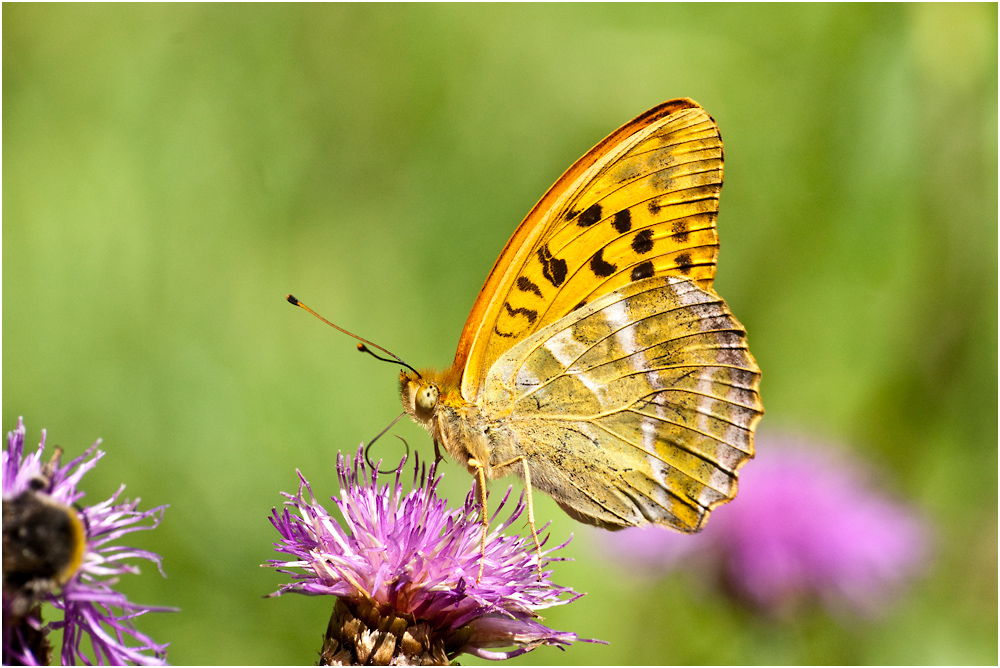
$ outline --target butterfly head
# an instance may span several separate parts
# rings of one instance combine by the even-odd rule
[[[401,399],[405,411],[420,422],[425,423],[429,422],[433,416],[440,398],[440,390],[438,384],[430,380],[410,375],[404,371],[400,371]]]

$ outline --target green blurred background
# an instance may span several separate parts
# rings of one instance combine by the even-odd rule
[[[936,529],[935,560],[897,606],[879,620],[836,619],[817,609],[783,622],[758,620],[677,575],[650,584],[593,558],[592,537],[545,499],[537,509],[559,539],[578,533],[554,579],[589,595],[546,616],[548,625],[612,643],[537,650],[524,663],[995,663],[997,659],[997,5],[516,5],[251,5],[3,5],[3,430],[24,415],[31,444],[43,428],[73,456],[100,436],[108,455],[85,481],[90,502],[107,497],[123,480],[144,505],[171,504],[161,528],[131,541],[163,554],[167,580],[150,568],[121,582],[134,600],[183,608],[141,619],[140,627],[170,645],[171,663],[313,663],[333,601],[293,596],[263,600],[283,579],[258,565],[273,557],[268,511],[295,487],[297,466],[325,497],[335,492],[335,454],[375,435],[398,411],[395,368],[354,352],[353,342],[283,302],[287,292],[418,366],[448,365],[469,308],[499,251],[522,217],[563,170],[610,131],[666,98],[691,96],[718,120],[726,145],[726,179],[719,222],[722,249],[716,286],[745,325],[763,373],[764,428],[785,428],[843,442],[880,471],[883,488],[917,506]],[[449,464],[445,489],[456,502],[470,486],[468,474]],[[396,430],[429,456],[429,438],[408,424]]]

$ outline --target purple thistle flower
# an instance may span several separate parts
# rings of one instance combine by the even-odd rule
[[[482,526],[479,506],[472,491],[461,509],[449,509],[437,493],[436,463],[427,471],[415,465],[412,490],[404,496],[401,481],[402,462],[393,484],[378,485],[378,471],[367,471],[360,448],[353,462],[340,454],[337,465],[341,494],[333,499],[343,518],[343,527],[316,501],[308,482],[301,474],[298,495],[286,494],[285,509],[272,511],[271,521],[282,536],[275,549],[295,558],[289,561],[271,560],[267,564],[293,576],[294,582],[283,585],[272,596],[290,592],[338,597],[320,663],[355,663],[424,662],[445,663],[463,652],[494,661],[520,655],[542,645],[566,646],[581,639],[574,633],[555,631],[537,622],[537,610],[572,602],[582,595],[549,582],[550,571],[539,572],[534,544],[519,535],[502,535],[524,512],[523,495],[510,517],[487,536],[482,579],[476,581],[480,566]],[[549,556],[570,542],[542,552],[542,569],[561,558]],[[494,514],[495,519],[510,495],[510,488]],[[491,651],[501,647],[514,647],[506,651]]]
[[[616,561],[647,572],[660,572],[684,566],[718,579],[727,592],[754,608],[772,614],[786,613],[813,597],[835,612],[846,607],[862,613],[876,613],[924,564],[928,556],[928,529],[912,510],[874,491],[860,466],[830,448],[815,447],[801,439],[764,435],[758,438],[758,457],[740,473],[740,490],[735,502],[714,512],[702,533],[691,536],[656,529],[631,529],[602,537],[602,548]]]
[[[158,555],[148,551],[110,544],[130,532],[155,528],[161,520],[165,505],[146,511],[137,511],[139,500],[118,502],[124,485],[107,501],[81,508],[77,505],[86,493],[76,488],[84,474],[95,466],[104,453],[96,449],[100,440],[65,466],[60,466],[60,449],[44,464],[45,430],[37,451],[23,455],[26,430],[20,418],[16,429],[8,434],[8,448],[2,454],[4,573],[3,604],[3,664],[47,665],[51,649],[46,637],[51,630],[62,629],[61,664],[91,663],[82,646],[86,637],[98,665],[163,665],[166,645],[157,644],[134,627],[133,620],[149,611],[167,611],[173,609],[136,605],[113,588],[121,574],[140,572],[129,560],[148,559],[163,573]],[[49,603],[63,612],[63,620],[42,624],[40,603]]]

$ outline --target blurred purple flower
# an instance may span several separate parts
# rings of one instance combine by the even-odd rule
[[[787,612],[813,597],[835,611],[845,606],[863,613],[876,613],[903,584],[923,566],[928,556],[928,528],[915,512],[877,492],[860,466],[832,448],[818,446],[799,438],[767,436],[758,437],[757,457],[740,473],[739,495],[734,502],[715,511],[701,534],[688,536],[656,528],[631,529],[601,538],[604,553],[619,563],[650,572],[686,567],[719,578],[725,590],[753,607],[774,614]]]
[[[317,501],[301,472],[298,495],[288,495],[283,511],[273,510],[271,520],[282,536],[275,549],[294,557],[290,561],[272,560],[267,564],[294,576],[294,582],[282,585],[273,597],[287,592],[338,596],[320,663],[446,662],[463,652],[487,659],[506,659],[545,645],[566,646],[580,639],[574,633],[555,631],[537,622],[537,610],[572,602],[581,595],[549,582],[550,571],[539,572],[534,544],[518,535],[502,535],[524,511],[523,496],[510,517],[487,536],[482,579],[476,582],[482,557],[480,509],[471,491],[461,509],[447,509],[446,500],[437,496],[436,462],[429,470],[415,465],[412,490],[404,496],[399,465],[394,484],[379,485],[377,471],[367,471],[361,449],[352,461],[340,454],[337,465],[341,496],[333,499],[343,518],[344,529]],[[548,556],[566,544],[542,552],[542,569],[561,558]],[[509,489],[493,519],[508,500]],[[491,651],[491,648],[514,647],[506,651]]]
[[[110,544],[130,532],[155,528],[161,520],[165,505],[146,511],[137,511],[139,500],[118,502],[124,485],[109,499],[99,504],[80,508],[77,504],[86,494],[76,488],[84,474],[95,466],[104,453],[96,449],[99,441],[65,466],[60,466],[60,449],[44,464],[42,458],[45,447],[45,430],[37,451],[23,455],[26,430],[20,418],[16,430],[8,433],[8,447],[2,454],[3,524],[3,664],[35,665],[48,663],[51,649],[46,638],[51,630],[62,629],[61,662],[65,665],[92,663],[80,646],[87,637],[98,665],[163,665],[166,645],[157,644],[134,627],[133,620],[146,612],[173,610],[133,604],[113,588],[121,574],[140,572],[128,559],[146,559],[156,564],[162,574],[159,556],[151,552]],[[38,603],[49,603],[63,612],[63,620],[43,624]]]

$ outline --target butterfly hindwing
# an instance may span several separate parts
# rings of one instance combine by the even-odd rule
[[[745,330],[715,293],[679,277],[652,277],[629,283],[538,331],[503,354],[492,367],[484,385],[482,411],[488,422],[503,421],[505,431],[494,441],[493,464],[523,453],[531,467],[534,485],[548,493],[578,520],[609,527],[656,523],[687,531],[698,530],[713,507],[736,494],[736,470],[753,455],[752,433],[762,411],[758,392],[760,373],[747,348]]]

